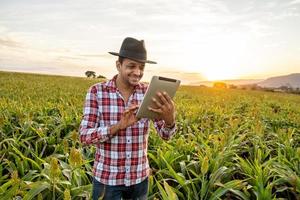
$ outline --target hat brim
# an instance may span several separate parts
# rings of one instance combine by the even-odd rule
[[[142,63],[157,64],[157,62],[148,60],[142,60],[127,56],[123,56],[116,52],[107,52],[111,54],[111,55],[118,56],[131,59],[135,61],[141,62]]]

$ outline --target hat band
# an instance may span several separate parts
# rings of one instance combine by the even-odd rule
[[[122,57],[126,57],[135,59],[140,60],[146,60],[146,54],[144,53],[135,52],[126,50],[120,50],[119,55]]]

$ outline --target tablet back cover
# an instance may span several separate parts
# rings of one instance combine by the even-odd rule
[[[180,84],[180,80],[173,79],[159,76],[153,76],[146,92],[143,100],[140,106],[136,115],[138,118],[142,118],[157,119],[159,115],[148,109],[149,106],[154,108],[158,107],[153,103],[152,99],[153,97],[160,101],[160,99],[157,95],[157,92],[167,92],[170,97],[173,98]]]

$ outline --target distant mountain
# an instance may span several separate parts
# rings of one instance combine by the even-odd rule
[[[274,88],[278,88],[282,86],[285,86],[295,88],[300,88],[300,73],[293,73],[293,74],[282,76],[280,76],[272,77],[258,83],[259,86],[263,87]]]
[[[223,82],[229,85],[230,84],[237,85],[241,85],[256,84],[264,80],[265,79],[237,79],[233,80],[228,80],[212,81],[201,81],[190,83],[190,85],[204,85],[210,87],[212,87],[214,82]]]
[[[266,79],[241,79],[229,80],[209,81],[203,81],[191,82],[190,85],[204,85],[209,87],[213,87],[214,82],[223,82],[227,84],[228,85],[232,84],[233,85],[239,86],[246,85],[250,85],[255,84],[261,87],[272,88],[278,88],[282,86],[292,87],[293,88],[300,88],[300,73],[293,73],[293,74],[282,76],[271,77]]]

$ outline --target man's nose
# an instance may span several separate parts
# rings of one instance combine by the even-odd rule
[[[134,74],[137,75],[141,75],[141,70],[138,68],[137,67],[134,71]]]

